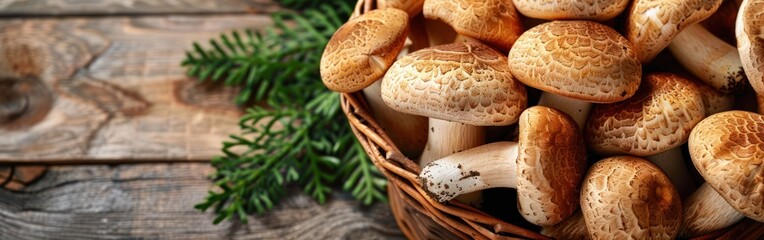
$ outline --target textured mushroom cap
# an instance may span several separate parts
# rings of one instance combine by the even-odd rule
[[[505,0],[485,0],[481,1],[469,0],[426,0],[423,7],[423,13],[426,18],[431,19],[440,20],[450,25],[459,34],[479,40],[487,44],[495,47],[505,52],[509,50],[518,37],[523,31],[519,16],[511,1]]]
[[[392,8],[374,10],[348,21],[337,30],[327,44],[320,62],[320,73],[324,84],[331,90],[341,92],[353,92],[363,89],[382,77],[395,60],[397,55],[403,48],[408,30],[408,15],[403,11]]]
[[[621,102],[595,106],[589,117],[585,130],[587,144],[596,154],[609,155],[626,154],[640,156],[650,156],[678,146],[686,142],[693,127],[705,117],[705,112],[702,95],[696,85],[689,80],[675,74],[665,73],[653,73],[646,76],[641,87],[633,97]]]
[[[739,10],[736,23],[736,32],[738,48],[745,72],[751,85],[758,94],[764,94],[764,27],[764,1],[760,0],[744,0]]]
[[[764,221],[764,171],[762,167],[764,159],[764,116],[755,113],[742,111],[729,111],[710,116],[699,123],[691,133],[689,141],[689,149],[695,167],[711,187],[715,189],[731,206],[747,217],[760,221]]]
[[[589,102],[606,103],[617,102],[627,99],[635,93],[639,85],[642,71],[641,65],[636,54],[625,39],[614,30],[602,24],[586,21],[556,21],[542,24],[531,29],[522,34],[509,54],[511,71],[516,78],[527,85],[544,91]]]
[[[525,110],[520,117],[519,124],[519,147],[517,161],[517,176],[518,208],[525,219],[536,225],[553,225],[560,222],[572,214],[578,208],[580,183],[585,171],[586,163],[586,150],[582,136],[575,121],[568,115],[555,109],[541,106],[535,106]]]
[[[686,27],[696,23],[710,16],[718,9],[723,0],[671,0],[665,1],[643,0],[636,0],[632,5],[626,22],[625,35],[634,48],[637,52],[642,63],[648,63],[660,53],[663,49],[667,47],[674,37]]]
[[[581,1],[559,0],[513,0],[514,5],[521,14],[532,18],[552,20],[592,20],[603,21],[611,19],[615,17],[625,10],[630,1],[626,0],[599,0]]]
[[[640,158],[628,156],[619,156],[601,160],[593,165],[584,179],[581,197],[581,207],[588,230],[592,239],[674,239],[678,233],[682,218],[682,209],[679,194],[668,178],[658,167],[646,160]]]
[[[526,108],[527,98],[525,87],[512,76],[506,63],[507,59],[503,54],[477,42],[466,42],[443,45],[424,49],[405,56],[394,63],[383,78],[382,87],[382,95],[384,102],[397,111],[478,126],[498,126],[516,123],[522,110]]]

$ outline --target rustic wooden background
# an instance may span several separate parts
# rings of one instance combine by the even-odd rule
[[[220,143],[237,130],[237,119],[242,110],[230,104],[237,89],[206,86],[186,77],[179,63],[193,41],[203,42],[231,29],[262,28],[271,24],[267,14],[280,8],[268,0],[1,0],[0,5],[0,186],[0,239],[347,239],[397,239],[402,237],[386,204],[363,207],[346,195],[336,192],[328,204],[319,205],[296,189],[271,213],[250,218],[249,225],[231,221],[212,226],[213,214],[196,211],[192,206],[201,201],[212,187],[207,177],[214,170],[207,162],[219,152]]]

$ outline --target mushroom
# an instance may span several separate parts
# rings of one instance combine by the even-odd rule
[[[611,103],[625,100],[632,96],[639,86],[642,70],[639,60],[627,41],[615,31],[602,24],[586,21],[554,21],[539,25],[523,33],[509,53],[509,64],[513,75],[520,81],[531,87],[544,90],[539,105],[553,107],[570,115],[582,128],[591,108],[591,103]]]
[[[681,2],[671,2],[647,0],[636,0],[631,7],[627,19],[625,29],[625,36],[637,52],[642,63],[649,63],[660,52],[667,47],[674,37],[686,27],[701,21],[707,18],[717,10],[721,4],[723,0],[685,0]]]
[[[736,21],[736,26],[735,30],[737,39],[739,55],[742,60],[743,67],[753,89],[760,95],[764,94],[764,29],[761,28],[764,26],[764,1],[760,0],[744,0],[740,8]]]
[[[552,225],[558,223],[573,213],[577,208],[579,182],[585,170],[586,155],[582,137],[574,121],[566,114],[548,107],[535,106],[525,110],[520,117],[520,127],[519,143],[511,142],[500,142],[488,144],[453,154],[435,161],[424,167],[419,176],[425,191],[435,200],[445,202],[461,194],[497,187],[516,188],[518,193],[518,208],[525,219],[537,225]]]
[[[591,167],[582,184],[580,204],[589,234],[592,239],[674,239],[678,234],[682,218],[682,209],[679,195],[665,174],[655,165],[643,159],[629,156],[619,156],[600,160]]]
[[[764,160],[764,115],[742,111],[728,111],[713,115],[703,120],[693,129],[689,139],[689,148],[693,163],[698,171],[707,182],[685,202],[683,231],[681,236],[696,236],[724,228],[731,225],[745,217],[751,218],[764,223],[764,170],[761,165]]]
[[[471,0],[425,0],[423,8],[423,13],[426,18],[435,20],[439,20],[448,24],[461,36],[474,39],[505,52],[509,51],[513,44],[523,31],[519,16],[511,1],[505,0],[485,0],[481,1]]]
[[[661,167],[668,175],[684,196],[688,195],[696,188],[684,163],[681,151],[678,147],[686,142],[693,127],[705,117],[705,113],[702,95],[694,83],[678,75],[669,73],[651,73],[646,76],[640,88],[633,97],[624,101],[612,104],[596,105],[587,123],[585,130],[587,144],[593,152],[602,155],[613,155],[626,154],[638,156],[646,156],[651,161]]]
[[[606,0],[584,1],[548,0],[512,0],[513,4],[521,14],[525,16],[538,19],[557,20],[583,20],[606,21],[616,17],[625,10],[629,2],[628,0]]]
[[[427,118],[392,111],[381,100],[379,84],[374,85],[384,74],[393,63],[399,53],[403,49],[408,29],[408,14],[398,9],[389,8],[381,10],[374,10],[350,20],[338,29],[329,41],[322,56],[320,63],[320,74],[325,85],[331,90],[341,92],[353,92],[363,90],[370,108],[375,118],[390,136],[393,141],[407,157],[415,157],[419,155],[424,147],[427,124]]]
[[[699,24],[694,24],[689,26],[676,36],[669,46],[670,50],[677,60],[682,65],[694,75],[706,83],[723,93],[727,94],[735,92],[745,87],[746,82],[746,78],[738,51],[734,47],[715,36]]]
[[[521,111],[527,107],[527,97],[525,87],[512,76],[506,64],[507,58],[497,51],[476,41],[443,45],[427,48],[410,54],[395,62],[383,79],[382,88],[382,96],[385,103],[395,110],[411,114],[429,117],[429,132],[425,148],[419,163],[423,166],[432,161],[460,151],[485,144],[485,132],[482,126],[505,126],[517,122]],[[477,204],[479,197],[473,195],[461,201]]]

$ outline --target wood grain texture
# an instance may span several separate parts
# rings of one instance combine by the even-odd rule
[[[167,164],[54,166],[37,182],[19,191],[0,190],[0,238],[5,239],[242,239],[398,239],[403,238],[386,204],[377,204],[370,207],[361,207],[359,203],[342,194],[334,194],[331,201],[325,205],[319,205],[310,198],[294,189],[290,190],[289,196],[271,212],[257,217],[250,217],[248,225],[226,221],[218,225],[211,224],[214,214],[197,212],[192,206],[204,199],[211,183],[206,177],[213,169],[206,164],[196,163]]]
[[[255,12],[259,13],[272,12],[278,9],[277,4],[270,0],[100,0],[96,1],[90,0],[1,0],[0,5],[0,16],[10,16],[51,15],[55,16],[76,15],[102,15],[125,14],[188,14],[211,13],[238,13]]]
[[[231,134],[238,132],[238,118],[242,111],[231,103],[237,89],[204,85],[185,77],[185,69],[179,65],[194,40],[205,44],[207,40],[232,29],[252,28],[257,29],[270,25],[270,18],[262,15],[224,15],[220,16],[169,16],[6,20],[0,22],[0,86],[0,92],[4,91],[0,103],[0,162],[53,162],[58,163],[167,161],[206,161],[219,153],[220,144]],[[16,56],[33,56],[24,59]]]

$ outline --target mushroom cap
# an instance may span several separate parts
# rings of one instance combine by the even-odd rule
[[[764,221],[764,171],[762,167],[764,159],[764,116],[756,113],[741,111],[727,111],[710,116],[699,123],[692,131],[689,141],[689,149],[695,167],[711,187],[717,191],[730,205],[745,216],[758,221]]]
[[[429,19],[440,20],[450,25],[459,34],[479,40],[504,52],[508,51],[523,31],[519,16],[512,2],[507,0],[485,0],[481,1],[469,0],[426,0],[423,7],[423,13],[425,17]]]
[[[517,176],[518,208],[525,219],[534,224],[543,226],[557,224],[569,216],[578,209],[580,182],[585,172],[586,162],[586,152],[583,137],[579,131],[577,123],[568,115],[556,109],[539,106],[535,106],[524,110],[519,119],[519,147],[517,161]]]
[[[392,8],[374,10],[348,21],[337,30],[327,44],[320,62],[320,74],[324,84],[331,90],[341,92],[354,92],[362,89],[370,85],[382,77],[395,60],[398,53],[402,50],[408,31],[409,18],[405,11]]]
[[[718,9],[723,0],[672,0],[668,1],[636,0],[631,7],[627,19],[625,29],[625,35],[637,53],[641,62],[646,63],[651,62],[663,49],[667,47],[674,37],[686,27],[701,21],[709,17]]]
[[[584,179],[581,196],[580,203],[588,231],[592,239],[673,239],[677,236],[682,219],[682,209],[679,194],[666,175],[654,164],[644,159],[628,156],[618,156],[601,160],[593,165]]]
[[[513,0],[514,5],[521,14],[528,17],[540,19],[555,20],[589,20],[604,21],[609,20],[615,17],[625,10],[630,1],[626,0],[605,0],[583,1],[557,0]]]
[[[738,49],[743,65],[745,72],[751,85],[758,94],[764,94],[764,27],[764,1],[758,0],[744,0],[739,10],[736,23],[736,33],[738,45]]]
[[[696,85],[689,80],[675,74],[667,73],[653,73],[647,75],[641,87],[633,97],[621,102],[595,106],[589,117],[585,130],[587,145],[596,153],[602,155],[609,155],[626,154],[640,156],[650,156],[684,144],[687,140],[693,127],[705,117],[705,111],[702,95]]]
[[[511,71],[516,78],[527,85],[544,91],[589,102],[606,103],[622,101],[632,96],[639,86],[642,68],[636,54],[625,39],[614,30],[604,25],[588,21],[554,21],[539,25],[523,33],[509,53]]]
[[[501,126],[516,123],[522,110],[526,108],[527,98],[525,87],[512,76],[506,63],[507,58],[501,53],[477,42],[465,42],[437,46],[423,49],[405,56],[394,63],[382,80],[382,96],[385,103],[396,111],[478,126]]]

